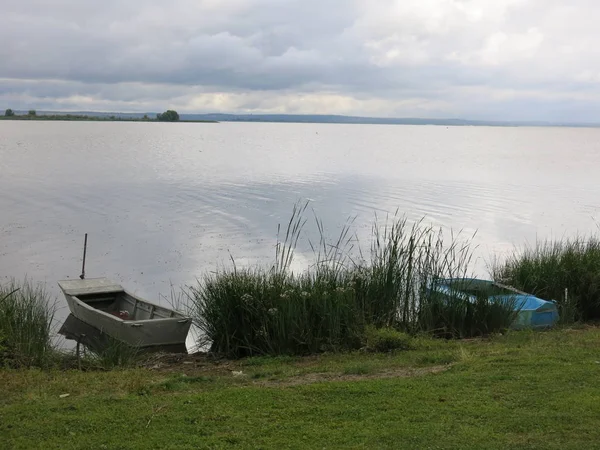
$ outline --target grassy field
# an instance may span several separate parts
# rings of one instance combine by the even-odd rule
[[[414,339],[414,349],[390,354],[352,353],[306,357],[257,357],[233,361],[187,356],[156,357],[137,369],[89,372],[28,369],[0,369],[0,448],[94,448],[98,449],[153,448],[541,448],[600,448],[600,327],[582,327],[543,332],[513,332],[492,338],[457,341]]]

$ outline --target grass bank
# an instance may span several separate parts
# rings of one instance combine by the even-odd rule
[[[231,361],[215,361],[202,357],[153,361],[143,368],[107,372],[43,371],[34,369],[0,370],[0,433],[4,449],[146,448],[393,448],[530,449],[600,448],[599,407],[600,392],[599,329],[590,327],[537,333],[524,331],[483,339],[456,341],[416,339],[412,350],[385,354],[345,353],[303,357],[257,357]]]

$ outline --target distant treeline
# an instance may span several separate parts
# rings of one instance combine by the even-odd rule
[[[45,120],[50,121],[54,120],[63,121],[114,121],[137,122],[177,122],[181,121],[178,113],[173,110],[168,110],[163,113],[157,114],[156,118],[152,118],[147,115],[140,117],[124,117],[117,115],[108,115],[98,116],[78,114],[39,114],[34,110],[30,110],[25,114],[18,114],[11,109],[6,109],[4,116],[0,116],[0,120]],[[186,122],[204,122],[215,123],[215,120],[182,120]]]
[[[4,116],[0,116],[0,120],[45,120],[52,121],[50,120],[71,121],[157,121],[156,119],[128,118],[123,118],[115,116],[101,117],[84,115],[63,114],[59,115],[24,115]]]
[[[52,111],[46,111],[36,114],[34,110],[18,115],[11,110],[6,110],[12,112],[13,116],[6,115],[0,119],[38,119],[37,115],[44,120],[120,120],[125,121],[206,122],[257,122],[351,124],[411,125],[466,126],[486,126],[509,127],[525,126],[532,127],[600,127],[599,123],[574,123],[527,121],[490,121],[480,120],[421,118],[388,118],[314,114],[240,114],[206,113],[199,114],[189,113],[178,114],[176,111],[170,110],[157,114],[152,112],[128,113],[121,113],[86,111],[73,111],[69,114]]]

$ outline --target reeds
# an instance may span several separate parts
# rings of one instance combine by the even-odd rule
[[[318,276],[311,273],[296,276],[292,274],[281,274],[255,269],[221,273],[207,277],[196,287],[192,288],[191,292],[198,324],[203,333],[211,342],[214,351],[236,357],[260,354],[302,354],[356,347],[360,342],[359,319],[353,304],[352,292],[343,278],[336,277],[334,273],[325,274],[321,271]]]
[[[465,337],[497,331],[510,325],[506,314],[496,317],[497,310],[507,313],[509,307],[485,302],[473,304],[462,298],[442,301],[431,289],[437,280],[467,276],[472,253],[471,241],[451,234],[446,244],[442,231],[420,222],[410,226],[406,219],[395,217],[381,225],[375,221],[370,256],[357,258],[352,252],[358,245],[347,223],[337,239],[330,243],[326,238],[322,222],[316,220],[320,241],[312,246],[316,262],[300,275],[289,270],[305,223],[306,205],[296,205],[282,241],[277,241],[275,261],[271,269],[239,269],[235,267],[206,276],[188,291],[192,313],[205,339],[212,343],[212,350],[233,357],[266,354],[298,354],[355,349],[365,345],[365,331],[367,327],[392,328],[411,333],[427,331],[454,337]]]
[[[421,310],[419,318],[423,329],[432,331],[434,336],[451,339],[456,338],[465,338],[488,335],[507,329],[517,319],[518,311],[516,298],[507,296],[500,301],[491,300],[484,292],[468,300],[459,290],[460,286],[452,286],[451,282],[450,295],[443,295],[433,292],[427,297],[427,302]],[[462,284],[458,280],[456,284]]]
[[[85,366],[88,368],[93,368],[106,370],[110,370],[118,368],[130,368],[135,366],[142,358],[142,354],[139,348],[130,346],[125,343],[109,337],[106,343],[101,349],[91,349],[90,355],[85,358]]]
[[[578,237],[553,241],[541,241],[532,246],[517,250],[504,261],[495,263],[492,269],[493,277],[546,300],[554,300],[558,303],[561,320],[569,322],[579,320],[587,321],[600,319],[600,238],[592,236],[588,238]]]
[[[56,305],[42,285],[33,284],[26,279],[22,282],[13,281],[0,287],[0,364],[12,366],[35,366],[44,367],[49,363],[54,354],[51,336],[51,330]]]

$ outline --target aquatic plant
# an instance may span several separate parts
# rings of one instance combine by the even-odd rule
[[[571,239],[537,241],[535,245],[516,250],[505,260],[496,262],[491,269],[493,277],[546,300],[554,300],[558,303],[561,319],[568,322],[578,320],[588,321],[600,319],[600,238],[596,236],[585,238],[580,236]]]
[[[399,350],[410,350],[414,348],[413,339],[411,336],[406,333],[401,332],[393,328],[376,328],[370,324],[365,330],[365,349],[369,351],[380,352],[389,352]]]
[[[361,318],[356,310],[349,271],[345,269],[342,253],[322,245],[315,247],[318,257],[313,269],[298,275],[290,271],[296,245],[305,222],[303,214],[307,207],[296,205],[283,238],[277,242],[275,261],[271,268],[237,269],[223,270],[205,277],[188,291],[192,307],[191,312],[205,339],[211,342],[214,351],[236,357],[265,354],[303,354],[329,350],[354,348],[360,344],[362,325]]]
[[[107,343],[100,349],[91,349],[84,359],[83,362],[86,369],[96,369],[111,370],[117,368],[128,368],[133,367],[143,359],[143,355],[139,348],[130,346],[123,342],[112,338],[108,338]]]
[[[507,296],[499,301],[491,300],[485,292],[481,292],[470,299],[460,293],[460,286],[451,287],[453,283],[450,283],[450,295],[432,292],[428,297],[426,303],[419,313],[420,324],[425,324],[424,328],[431,331],[434,336],[446,338],[465,338],[488,335],[506,330],[514,322],[518,314],[517,299]]]
[[[12,281],[4,285],[0,285],[0,364],[6,364],[12,366],[46,366],[54,355],[54,350],[51,335],[53,319],[56,308],[56,303],[41,284],[34,284],[26,279],[22,282]]]
[[[424,225],[422,221],[410,226],[405,218],[393,217],[380,225],[376,219],[373,229],[370,256],[356,258],[353,251],[358,245],[348,223],[333,242],[327,241],[322,222],[316,219],[320,242],[310,244],[316,260],[304,273],[296,274],[289,270],[305,223],[306,204],[295,206],[283,238],[277,242],[275,260],[272,268],[226,269],[207,275],[187,291],[192,315],[204,339],[212,344],[213,351],[235,357],[266,354],[301,354],[359,348],[365,340],[366,327],[391,328],[410,333],[444,331],[444,335],[463,337],[484,334],[506,328],[510,325],[508,306],[478,302],[472,306],[466,299],[458,298],[451,302],[440,302],[430,289],[435,280],[467,276],[472,253],[471,240],[451,234],[446,244],[442,230]],[[503,314],[495,315],[501,309]]]

